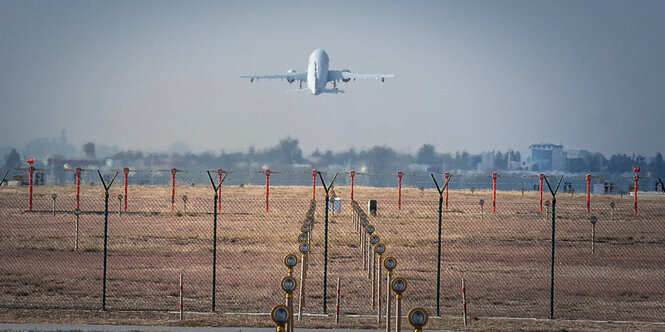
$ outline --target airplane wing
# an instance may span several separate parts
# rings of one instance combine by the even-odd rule
[[[341,80],[347,82],[352,79],[381,79],[382,82],[386,78],[392,78],[396,76],[393,74],[366,74],[354,73],[347,70],[330,70],[328,73],[328,82],[333,81]]]
[[[252,83],[254,80],[265,79],[285,79],[290,82],[297,81],[307,81],[307,72],[288,72],[283,74],[261,75],[243,75],[239,77],[244,78],[249,78]]]

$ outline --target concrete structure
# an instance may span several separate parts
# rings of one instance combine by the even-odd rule
[[[537,171],[549,171],[553,170],[564,171],[566,170],[566,157],[562,145],[558,145],[546,143],[530,145],[532,168],[534,165]]]

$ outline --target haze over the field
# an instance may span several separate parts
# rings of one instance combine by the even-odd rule
[[[219,1],[56,1],[0,1],[0,146],[22,146],[35,137],[58,136],[63,128],[76,147],[87,141],[116,145],[123,149],[163,150],[176,141],[184,142],[194,151],[243,150],[250,146],[267,147],[287,136],[297,138],[306,153],[316,148],[338,150],[350,147],[364,148],[383,144],[414,153],[423,143],[433,143],[439,151],[518,149],[540,141],[561,144],[567,149],[580,148],[607,153],[652,153],[662,150],[665,133],[665,1],[421,1],[417,2],[355,1],[300,2],[290,1],[223,2]],[[370,73],[394,73],[398,77],[385,82],[359,81],[341,85],[347,94],[311,96],[286,94],[298,86],[276,81],[261,81],[251,84],[239,75],[283,72],[289,69],[304,70],[311,51],[323,47],[330,56],[330,68]]]

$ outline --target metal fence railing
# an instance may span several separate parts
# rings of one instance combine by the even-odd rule
[[[539,192],[497,191],[495,212],[491,212],[492,190],[450,189],[448,201],[442,212],[441,270],[437,273],[438,247],[438,194],[432,182],[428,188],[402,187],[400,203],[395,189],[355,185],[353,196],[386,248],[386,255],[398,259],[394,276],[404,276],[409,282],[403,301],[404,307],[422,306],[431,313],[437,312],[437,276],[440,280],[439,309],[442,315],[453,315],[461,312],[461,278],[466,280],[469,315],[548,318],[550,301],[551,223],[548,206],[540,212]],[[554,318],[608,320],[662,321],[665,313],[665,197],[657,194],[639,196],[639,211],[635,214],[633,196],[614,194],[592,194],[588,213],[585,194],[557,194]],[[174,190],[170,185],[132,185],[125,195],[121,178],[109,189],[107,270],[105,307],[109,310],[178,310],[179,274],[184,276],[184,309],[192,311],[212,310],[214,189],[208,184],[176,183]],[[0,307],[101,309],[103,290],[104,190],[97,178],[92,184],[82,184],[78,195],[80,215],[74,215],[77,196],[74,185],[34,186],[32,210],[28,209],[28,187],[0,187]],[[298,254],[298,237],[313,195],[311,186],[273,186],[267,198],[264,185],[223,183],[218,203],[215,298],[217,312],[268,312],[273,305],[285,301],[279,282],[286,273],[282,260],[287,253]],[[325,193],[317,183],[303,312],[323,313],[323,284],[327,284],[327,306],[334,309],[336,278],[341,278],[341,314],[376,314],[371,307],[372,285],[364,266],[349,185],[335,185],[333,190],[341,209],[331,203],[328,224],[327,281],[324,281]],[[594,247],[591,252],[591,216],[596,217]],[[369,200],[377,200],[377,214],[372,215],[366,206]],[[294,277],[299,281],[300,269],[294,269]]]

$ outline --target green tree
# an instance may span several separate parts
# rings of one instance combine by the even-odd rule
[[[12,149],[9,154],[5,157],[5,163],[4,168],[6,169],[10,169],[17,168],[21,166],[21,161],[20,156],[14,147]]]

